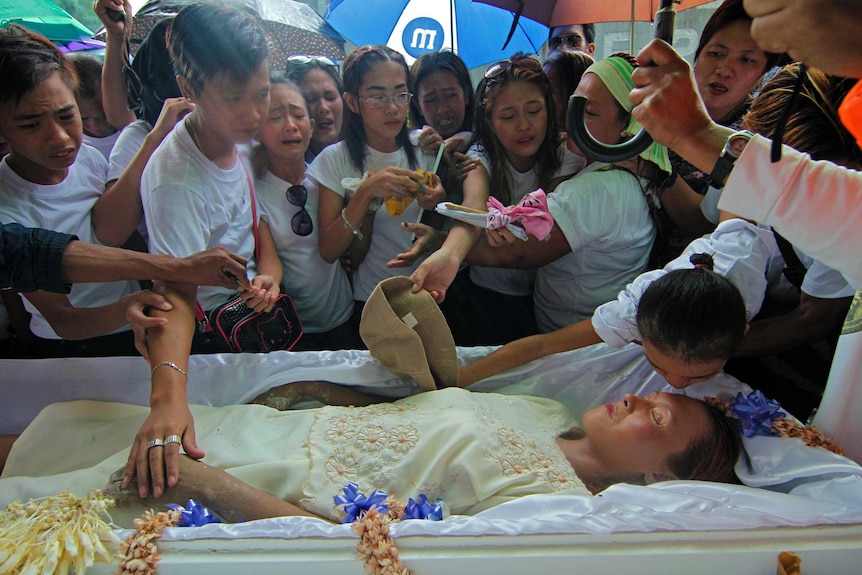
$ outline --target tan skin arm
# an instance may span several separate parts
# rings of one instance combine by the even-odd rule
[[[444,301],[446,292],[457,274],[460,266],[467,254],[481,236],[481,229],[453,220],[449,231],[441,247],[428,256],[410,276],[414,283],[413,292],[426,289],[438,303]],[[488,171],[476,161],[466,175],[463,187],[463,206],[485,212],[487,208],[489,182]],[[414,244],[412,252],[419,252],[424,246]]]
[[[127,488],[133,477],[137,479],[139,497],[146,497],[150,492],[158,499],[167,487],[175,486],[180,478],[179,457],[180,445],[173,443],[163,447],[147,448],[148,442],[155,438],[161,439],[174,434],[181,436],[183,450],[192,458],[201,459],[205,454],[196,444],[193,418],[188,406],[187,393],[187,377],[167,364],[155,369],[151,379],[150,413],[135,437],[126,465],[122,485]],[[172,303],[173,309],[167,312],[153,309],[152,314],[157,317],[169,318],[168,324],[148,330],[147,339],[151,367],[170,361],[187,373],[190,349],[195,327],[194,314],[197,288],[186,284],[157,284],[156,288]]]
[[[66,295],[39,291],[30,292],[24,295],[42,314],[59,337],[66,340],[80,340],[105,335],[133,321],[145,327],[154,327],[159,324],[159,320],[147,317],[143,309],[153,306],[162,306],[166,303],[163,297],[148,290],[128,294],[116,302],[98,307],[74,307]]]
[[[67,245],[63,257],[63,279],[70,283],[152,279],[168,281],[187,282],[197,285],[211,285],[235,289],[239,287],[246,289],[251,287],[246,275],[246,260],[220,247],[213,248],[184,258],[177,258],[166,255],[156,255],[105,246],[74,240]]]
[[[200,502],[228,523],[287,516],[304,516],[322,518],[299,507],[258,489],[238,479],[221,469],[181,455],[178,461],[181,478],[178,484],[170,488],[168,493],[172,501],[185,501],[191,498]],[[151,499],[146,503],[153,503]]]
[[[129,110],[127,104],[125,79],[122,71],[125,64],[125,39],[127,31],[124,23],[132,21],[132,8],[128,0],[97,0],[94,6],[94,11],[105,28],[106,34],[106,47],[101,79],[102,89],[102,101],[107,121],[117,129],[121,129],[136,120],[135,112]],[[108,9],[123,12],[125,16],[125,20],[117,22],[111,19],[107,14]]]
[[[813,297],[803,292],[798,306],[786,314],[752,322],[748,331],[735,355],[747,357],[778,353],[804,344],[825,337],[841,325],[850,307],[852,297],[833,299],[826,299]]]
[[[321,184],[319,188],[320,201],[318,218],[320,225],[319,247],[321,257],[329,263],[334,263],[349,246],[354,236],[352,230],[345,227],[341,212],[344,207],[347,220],[356,228],[367,218],[375,217],[367,212],[374,198],[384,198],[388,196],[406,197],[411,196],[415,197],[420,185],[421,175],[414,171],[403,168],[390,166],[376,172],[369,170],[369,175],[359,186],[346,206],[341,195]],[[433,208],[434,203],[429,203],[421,207]],[[442,186],[438,186],[437,192],[442,191]],[[424,202],[424,198],[419,199]]]
[[[590,320],[586,319],[549,333],[530,336],[507,343],[490,354],[459,369],[458,387],[466,388],[479,381],[505,371],[553,354],[577,349],[601,342],[602,340],[595,331]]]
[[[547,240],[540,240],[531,235],[527,236],[529,240],[523,241],[516,238],[506,229],[488,230],[484,234],[470,251],[466,258],[468,263],[492,267],[498,267],[522,269],[534,269],[550,263],[571,252],[571,247],[557,224],[555,223]]]

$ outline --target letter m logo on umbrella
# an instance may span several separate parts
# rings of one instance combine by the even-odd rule
[[[505,59],[516,51],[537,54],[548,37],[548,28],[529,19],[522,18],[510,43],[504,51],[502,47],[512,24],[513,15],[510,11],[467,0],[332,0],[325,16],[330,25],[344,37],[356,45],[371,44],[384,44],[402,53],[410,63],[424,53],[450,49],[456,52],[465,62],[469,69]]]

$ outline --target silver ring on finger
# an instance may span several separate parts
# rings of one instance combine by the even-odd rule
[[[170,435],[169,435],[164,438],[164,445],[166,446],[169,444],[175,443],[177,444],[181,444],[181,439],[179,435],[174,434]]]
[[[165,440],[157,438],[153,438],[155,439],[151,439],[148,443],[147,448],[150,449],[154,447],[164,447],[165,443]]]

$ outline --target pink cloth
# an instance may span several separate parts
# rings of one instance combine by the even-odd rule
[[[554,224],[554,220],[549,211],[545,192],[540,188],[524,196],[516,206],[504,206],[500,201],[493,197],[488,198],[487,229],[497,229],[508,225],[517,223],[528,233],[541,240],[547,239]]]

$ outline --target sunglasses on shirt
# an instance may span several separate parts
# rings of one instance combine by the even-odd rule
[[[291,228],[293,232],[299,236],[307,236],[311,234],[313,230],[313,223],[309,213],[306,208],[306,204],[308,195],[307,188],[303,185],[293,185],[286,190],[286,200],[292,205],[301,209],[291,218]]]

